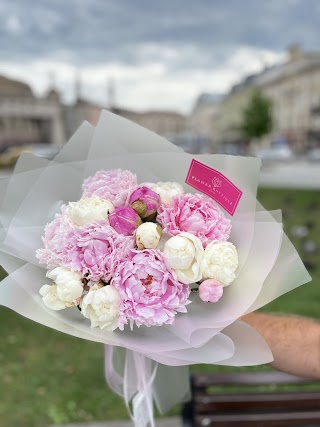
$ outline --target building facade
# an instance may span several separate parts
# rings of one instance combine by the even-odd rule
[[[215,152],[218,150],[219,142],[219,135],[216,130],[216,123],[220,121],[222,95],[220,95],[205,93],[201,93],[197,99],[193,110],[188,118],[188,128],[190,132],[198,138],[202,138],[207,140],[207,152]]]
[[[176,112],[170,111],[152,111],[140,112],[118,108],[112,108],[113,112],[122,116],[160,135],[165,137],[170,138],[170,136],[180,134],[185,132],[187,128],[187,117],[184,115]]]
[[[41,99],[34,96],[30,87],[26,84],[0,75],[0,152],[11,146],[15,146],[41,143],[62,145],[65,141],[62,113],[60,100],[57,93],[49,92],[47,97]]]
[[[234,86],[221,105],[221,114],[215,125],[218,131],[221,141],[228,141],[240,137],[239,130],[241,123],[243,110],[248,102],[253,90],[260,89],[266,96],[270,97],[273,103],[273,130],[269,140],[279,135],[286,138],[297,151],[302,151],[307,145],[310,135],[320,133],[320,123],[318,111],[320,110],[320,53],[305,53],[297,46],[292,46],[288,52],[288,59],[285,63],[268,68],[259,74],[250,76],[238,85]]]

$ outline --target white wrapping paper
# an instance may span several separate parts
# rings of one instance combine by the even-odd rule
[[[283,232],[280,214],[267,212],[255,201],[260,168],[258,159],[218,155],[190,156],[162,138],[124,119],[104,111],[96,128],[85,122],[52,162],[29,155],[20,157],[13,174],[0,180],[1,211],[0,220],[0,263],[9,274],[0,285],[0,303],[30,319],[73,336],[106,344],[106,377],[112,389],[123,396],[136,427],[154,426],[153,400],[162,412],[188,396],[188,365],[196,363],[209,363],[238,366],[262,364],[272,361],[270,349],[256,331],[238,320],[240,316],[261,307],[281,295],[310,280],[309,276],[293,246]],[[235,282],[225,289],[224,296],[215,304],[204,303],[195,295],[190,295],[193,303],[188,306],[188,314],[178,314],[173,325],[147,328],[143,327],[112,332],[91,328],[89,322],[75,309],[51,311],[43,303],[38,291],[45,282],[46,270],[39,265],[35,253],[42,245],[43,227],[53,219],[63,203],[80,199],[82,180],[98,171],[117,168],[128,169],[136,173],[140,182],[179,181],[189,193],[196,191],[184,183],[192,158],[218,170],[244,192],[232,221],[232,233],[230,239],[236,246],[239,254],[239,265]],[[115,366],[115,351],[118,356]]]

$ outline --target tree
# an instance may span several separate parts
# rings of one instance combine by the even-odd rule
[[[267,134],[271,131],[273,123],[272,116],[272,100],[266,96],[259,90],[255,90],[252,94],[249,100],[247,105],[243,111],[242,122],[241,129],[245,137],[250,138],[261,138],[262,136]]]

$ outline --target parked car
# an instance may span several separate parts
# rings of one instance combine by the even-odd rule
[[[257,150],[256,155],[264,161],[272,160],[277,161],[277,160],[282,161],[287,161],[293,159],[293,153],[289,146],[277,146],[266,149]]]
[[[264,161],[287,161],[293,159],[294,155],[292,150],[290,147],[285,137],[279,136],[272,143],[270,148],[262,149],[256,151],[256,155]]]

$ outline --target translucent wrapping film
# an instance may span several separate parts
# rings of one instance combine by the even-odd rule
[[[201,363],[240,366],[268,363],[272,360],[272,355],[267,345],[254,329],[238,320],[244,314],[255,310],[311,279],[292,244],[284,234],[279,213],[266,211],[255,201],[261,162],[257,159],[218,155],[188,155],[164,139],[124,119],[104,111],[96,128],[85,122],[51,162],[28,154],[20,157],[12,175],[0,181],[1,210],[0,225],[0,263],[9,274],[0,285],[0,303],[30,319],[73,336],[106,344],[106,375],[110,386],[128,402],[133,398],[133,418],[136,425],[153,425],[152,396],[161,410],[167,410],[169,406],[184,398],[188,392],[188,364]],[[232,220],[232,233],[230,239],[236,246],[239,254],[239,265],[235,282],[226,288],[224,295],[216,304],[207,304],[192,294],[193,303],[188,306],[188,314],[177,314],[173,325],[158,327],[143,327],[110,332],[91,327],[88,321],[75,309],[51,311],[43,303],[38,291],[46,281],[46,270],[39,265],[35,253],[42,245],[41,237],[45,225],[52,220],[63,204],[80,199],[82,180],[102,169],[106,170],[116,168],[129,169],[138,175],[138,182],[176,181],[184,185],[186,192],[196,192],[184,183],[192,159],[193,158],[221,172],[244,192]],[[114,352],[123,348],[122,367],[114,366]],[[138,388],[134,370],[138,368],[142,376]]]

